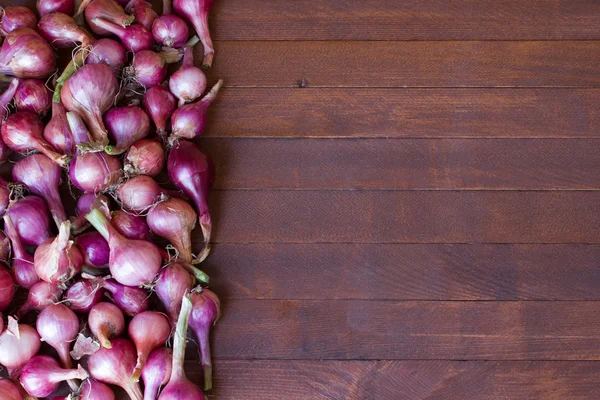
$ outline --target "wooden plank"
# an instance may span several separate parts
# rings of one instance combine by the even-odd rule
[[[223,305],[224,312],[215,329],[213,352],[216,359],[432,359],[464,360],[600,360],[600,315],[597,302],[413,302],[348,300],[344,301],[244,300],[227,300]]]
[[[404,243],[600,243],[600,191],[560,192],[414,191],[235,191],[215,191],[211,197],[211,210],[215,223],[214,241],[220,243],[247,243],[284,242],[307,243],[321,242]]]
[[[600,362],[483,362],[419,361],[217,361],[214,388],[209,397],[232,399],[260,398],[266,400],[308,400],[312,399],[387,400],[391,399],[414,400],[447,400],[451,399],[488,400],[524,399],[533,400],[588,400],[594,398],[600,389]],[[188,376],[196,382],[201,382],[199,369],[190,365]]]
[[[228,88],[221,91],[215,103],[209,109],[209,125],[204,135],[222,137],[437,137],[443,138],[470,137],[537,137],[598,137],[600,133],[600,89],[422,89],[318,89]]]
[[[300,86],[319,87],[530,87],[565,86],[583,87],[600,85],[600,77],[596,68],[600,63],[600,41],[547,41],[525,42],[504,41],[486,42],[477,41],[469,42],[320,42],[316,41],[296,42],[247,42],[226,41],[216,43],[216,55],[214,67],[208,71],[212,83],[218,78],[224,78],[226,86],[262,87],[296,87]],[[198,58],[202,51],[201,47],[196,47]]]
[[[592,245],[463,245],[407,244],[393,245],[371,244],[217,244],[201,267],[212,277],[211,286],[222,298],[239,299],[325,299],[462,300],[600,300],[600,272],[597,267],[600,256],[600,246]]]
[[[486,140],[482,139],[341,139],[337,140],[319,139],[204,139],[202,144],[214,158],[218,171],[216,188],[269,189],[504,189],[600,189],[600,139],[572,140],[551,139],[547,140],[515,139]]]
[[[394,0],[372,0],[354,1],[324,0],[317,2],[306,0],[296,0],[291,2],[256,0],[230,0],[215,3],[211,22],[215,39],[238,40],[526,40],[600,39],[600,18],[597,3],[588,1],[535,0],[524,2],[516,0],[500,1],[489,0],[477,1],[473,0],[447,1],[420,0],[405,2]]]

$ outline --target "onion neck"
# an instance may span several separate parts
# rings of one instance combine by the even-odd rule
[[[181,261],[180,265],[199,282],[203,282],[207,284],[211,281],[208,275],[204,272],[193,265],[188,263],[182,262]]]
[[[59,194],[57,190],[51,190],[46,193],[45,199],[47,200],[50,211],[54,221],[60,231],[62,229],[61,227],[64,222],[68,221],[66,215],[62,201]],[[68,228],[70,230],[70,222]]]
[[[201,101],[207,105],[210,105],[215,99],[224,82],[221,78],[213,87],[210,91]]]
[[[166,64],[170,64],[178,62],[181,58],[182,56],[178,50],[177,49],[169,48],[165,48],[159,53],[158,54],[161,58]],[[184,55],[184,65],[185,63],[185,53]],[[192,62],[193,64],[193,60],[192,58]]]
[[[95,17],[91,22],[101,28],[112,33],[121,39],[126,33],[126,29],[123,27],[130,24],[126,24],[126,21],[123,21],[124,26],[119,25],[99,17]],[[136,17],[130,16],[131,22]]]
[[[99,328],[98,336],[99,342],[100,342],[102,347],[109,349],[112,348],[112,344],[109,338],[110,327],[109,327],[107,323],[103,323]]]
[[[85,217],[104,238],[109,242],[113,239],[124,239],[113,227],[110,222],[98,208],[93,208]]]
[[[3,216],[5,230],[7,235],[10,239],[12,250],[14,254],[14,259],[30,259],[29,254],[25,250],[21,241],[20,237],[17,232],[15,227],[8,213]]]
[[[143,400],[143,395],[140,388],[138,383],[137,382],[133,382],[127,377],[125,377],[125,381],[123,387],[123,388],[132,400]]]
[[[156,400],[160,386],[160,382],[154,380],[150,382],[148,382],[144,381],[145,387],[143,400]]]
[[[76,379],[80,379],[82,380],[88,378],[88,373],[79,365],[77,369],[67,370],[60,369],[54,372],[48,373],[48,381],[55,383],[61,382],[67,380]]]
[[[143,369],[146,363],[148,356],[148,352],[146,351],[142,351],[138,353],[137,363],[134,369],[133,373],[131,377],[131,381],[138,382],[141,375]]]
[[[78,51],[63,71],[61,75],[57,80],[53,97],[53,102],[57,103],[60,102],[61,90],[66,81],[77,71],[77,69],[83,65],[87,56],[88,52],[86,51]]]
[[[190,297],[186,294],[183,298],[181,308],[176,327],[176,331],[174,336],[172,370],[170,381],[171,382],[179,381],[185,379],[184,365],[187,334],[187,330],[192,307],[192,303]]]
[[[184,49],[183,50],[184,53],[182,66],[194,66],[194,60],[193,49],[196,44],[200,42],[200,40],[197,36],[193,36],[185,45]]]
[[[214,53],[214,49],[212,41],[210,35],[208,23],[208,15],[210,10],[206,10],[200,14],[200,18],[197,18],[194,24],[193,24],[197,34],[199,36],[204,48],[204,58],[202,64],[202,69],[207,69],[211,67],[213,59]]]

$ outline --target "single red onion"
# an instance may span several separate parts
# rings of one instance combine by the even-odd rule
[[[50,109],[51,105],[51,93],[48,89],[43,81],[35,79],[26,79],[21,81],[14,95],[14,101],[18,111],[30,111],[36,113],[42,117],[44,117]]]
[[[88,323],[90,330],[98,339],[102,347],[107,348],[111,348],[112,346],[110,339],[120,336],[124,332],[125,326],[124,316],[120,309],[114,304],[107,302],[102,302],[95,305],[90,311],[88,318]]]
[[[134,24],[124,27],[121,26],[101,18],[95,18],[91,21],[95,26],[99,27],[117,36],[121,41],[126,49],[134,53],[144,50],[148,50],[152,48],[154,43],[153,42],[152,34],[146,28],[139,24]]]
[[[15,284],[11,275],[10,272],[3,267],[0,266],[0,311],[3,311],[8,308],[11,304],[13,300],[15,291]]]
[[[18,388],[11,380],[7,379],[0,379],[0,398],[4,400],[23,400],[23,396],[21,394]]]
[[[110,258],[109,265],[111,274],[119,283],[129,286],[140,286],[151,283],[160,269],[162,261],[161,255],[157,247],[148,241],[127,239],[118,232],[98,209],[93,209],[86,217],[91,224],[97,229],[108,242],[110,249]]]
[[[75,0],[37,0],[37,6],[36,8],[41,18],[42,17],[51,13],[58,12],[66,14],[72,16],[75,10]]]
[[[101,26],[98,26],[94,20],[100,18],[115,24],[118,26],[125,27],[131,25],[136,17],[126,14],[122,6],[113,0],[83,0],[80,6],[77,14],[80,14],[85,8],[85,19],[92,30],[97,34],[103,36],[109,36],[112,32]]]
[[[156,12],[152,9],[152,4],[144,0],[131,0],[125,9],[129,13],[135,15],[135,22],[145,27],[149,31],[151,30],[153,22],[155,21],[158,16]]]
[[[93,379],[87,379],[82,383],[79,394],[79,400],[115,400],[115,397],[114,393],[110,387],[100,382]]]
[[[118,182],[123,173],[120,160],[116,157],[103,152],[89,152],[85,153],[80,153],[76,154],[71,163],[69,171],[69,176],[72,183],[78,188],[86,192],[95,192],[104,190]]]
[[[203,45],[204,51],[204,58],[202,64],[203,68],[209,68],[211,67],[214,55],[214,49],[209,30],[208,21],[209,14],[215,1],[213,0],[173,0],[173,8],[176,14],[178,14],[191,23],[195,30]]]
[[[30,191],[30,192],[43,198],[49,207],[52,216],[57,227],[60,227],[67,219],[63,204],[58,189],[62,179],[62,168],[55,163],[43,154],[34,154],[18,161],[14,166],[12,173],[13,180],[24,184]]]
[[[85,266],[86,265],[92,266],[98,268],[107,268],[109,261],[109,245],[99,232],[89,232],[78,236],[75,238],[75,242],[81,249],[83,253]]]
[[[194,281],[193,277],[187,272],[185,268],[178,264],[169,264],[162,269],[159,274],[154,288],[155,292],[165,307],[171,323],[173,331],[176,325],[181,305],[182,298],[191,291]]]
[[[111,108],[114,100],[119,90],[119,86],[115,74],[109,66],[104,64],[88,64],[83,66],[68,79],[60,91],[60,97],[66,109],[77,113],[83,120],[89,129],[93,139],[102,146],[108,145],[107,133],[103,123],[102,116],[104,112]]]
[[[175,49],[169,48],[157,53],[151,50],[142,50],[134,55],[132,63],[130,67],[125,68],[124,73],[125,78],[138,83],[147,88],[157,85],[164,81],[167,75],[167,65],[178,62],[181,58],[181,54]]]
[[[193,306],[190,318],[189,323],[197,338],[200,349],[201,359],[201,363],[204,373],[204,390],[210,390],[212,387],[212,367],[209,337],[211,326],[214,325],[220,316],[220,302],[215,293],[207,289],[203,289],[199,288],[192,291],[191,300]]]
[[[71,369],[72,365],[72,360],[69,353],[71,344],[75,339],[79,331],[79,321],[77,315],[68,307],[63,304],[51,304],[39,313],[36,323],[36,327],[42,341],[47,343],[56,350],[63,368]]]
[[[34,254],[34,262],[36,272],[41,279],[49,283],[56,284],[64,283],[80,272],[83,264],[83,256],[79,248],[70,239],[70,222],[66,221],[61,224],[59,229],[59,233],[57,237],[48,239],[37,248]]]
[[[187,379],[184,369],[185,353],[188,325],[192,308],[192,304],[189,297],[185,296],[182,301],[181,311],[180,312],[174,337],[173,352],[173,360],[171,376],[169,382],[164,388],[158,398],[160,400],[204,400],[205,398],[201,390],[195,385]]]
[[[163,146],[158,140],[152,139],[143,139],[134,143],[127,152],[124,161],[124,171],[126,175],[130,177],[138,175],[144,175],[152,177],[155,177],[160,174],[164,167],[165,153]]]
[[[11,191],[9,187],[9,183],[4,180],[4,179],[0,177],[0,216],[3,215],[8,207],[10,200]]]
[[[138,175],[128,180],[120,185],[117,190],[117,195],[121,203],[125,209],[136,212],[142,212],[147,210],[159,201],[164,196],[168,196],[170,192],[162,188],[150,177],[143,175]]]
[[[86,48],[93,39],[90,34],[78,25],[72,16],[59,12],[54,12],[43,16],[38,23],[38,28],[42,36],[53,46],[57,48],[71,48],[80,45]]]
[[[16,29],[21,28],[26,28],[35,29],[36,27],[37,19],[34,13],[29,8],[21,6],[8,6],[10,7],[0,8],[0,36],[5,36]]]
[[[9,33],[0,48],[0,74],[10,75],[22,78],[47,78],[54,70],[56,63],[54,52],[48,43],[36,32],[29,28],[18,28]]]
[[[111,293],[113,301],[121,310],[125,315],[132,316],[149,309],[149,294],[142,288],[126,286],[119,283],[112,279],[96,278],[88,275],[84,275],[85,279],[90,279],[93,283],[98,285]]]
[[[31,326],[22,324],[18,324],[16,320],[9,316],[8,319],[8,328],[0,334],[0,362],[8,371],[11,376],[28,362],[34,356],[38,353],[41,345],[40,338],[36,330]]]
[[[40,280],[35,271],[33,254],[32,255],[26,251],[23,245],[10,216],[7,214],[3,216],[4,223],[4,227],[7,235],[10,240],[13,254],[12,268],[11,272],[14,279],[17,284],[27,289],[29,289]]]
[[[205,248],[197,257],[201,262],[208,255],[212,226],[208,205],[208,196],[214,180],[214,169],[211,161],[200,149],[196,144],[183,140],[174,144],[168,157],[167,168],[170,179],[176,187],[184,192],[189,199],[195,204],[204,238],[205,244]]]
[[[156,85],[147,90],[143,97],[143,106],[146,111],[156,126],[158,135],[163,138],[166,136],[166,122],[176,108],[176,99],[168,90],[159,85]]]
[[[51,237],[50,222],[50,214],[44,200],[40,197],[31,195],[22,198],[11,204],[7,212],[12,221],[21,240],[24,246],[38,246]]]
[[[12,101],[17,90],[21,82],[20,78],[13,78],[7,89],[0,96],[0,127],[1,127],[7,114],[8,106]],[[5,144],[0,140],[3,148],[0,152],[0,161],[5,162],[8,156],[8,150]]]
[[[99,284],[87,279],[79,279],[68,288],[64,296],[64,299],[72,310],[79,313],[87,313],[97,304],[101,302],[105,291]]]
[[[135,315],[131,321],[128,328],[128,334],[135,346],[137,351],[137,363],[131,377],[132,381],[139,381],[142,371],[151,352],[156,349],[164,346],[169,336],[171,331],[169,322],[166,316],[160,312],[152,311],[147,311]]]
[[[220,79],[217,84],[213,87],[209,93],[200,100],[194,103],[186,104],[179,106],[173,113],[171,117],[172,134],[169,139],[172,142],[180,138],[193,139],[200,136],[205,131],[207,116],[207,109],[216,97],[218,92],[224,82]]]
[[[4,261],[4,262],[8,263],[11,251],[11,245],[9,237],[6,235],[1,231],[0,232],[0,262]],[[6,226],[5,228],[5,232],[7,230]]]
[[[172,94],[179,99],[179,107],[186,103],[192,102],[201,96],[207,87],[207,80],[205,75],[202,70],[194,65],[193,48],[199,40],[197,35],[188,42],[184,48],[183,62],[181,66],[176,72],[172,74],[169,80],[169,88]]]
[[[93,42],[90,53],[86,59],[86,64],[97,64],[102,63],[107,65],[115,72],[120,72],[127,61],[126,49],[124,47],[121,43],[115,40],[107,38],[103,38]]]
[[[62,369],[57,361],[51,357],[44,355],[40,355],[32,358],[22,369],[19,376],[19,380],[24,389],[32,396],[41,397],[47,397],[57,390],[61,382],[73,379],[87,379],[88,373],[79,364],[78,369]]]
[[[117,385],[124,389],[132,400],[144,400],[138,383],[131,381],[130,377],[136,363],[136,352],[134,347],[127,339],[113,339],[111,348],[102,348],[90,356],[88,362],[88,366],[90,374],[93,378],[107,384]]]
[[[83,193],[79,198],[77,202],[76,209],[76,216],[72,222],[72,230],[74,234],[78,234],[82,232],[89,227],[89,224],[85,218],[85,215],[91,211],[97,204],[104,205],[108,205],[109,201],[107,197],[101,194],[97,196],[95,193]]]
[[[17,312],[16,315],[19,319],[31,311],[40,311],[51,304],[59,302],[63,291],[58,285],[52,284],[42,281],[40,281],[32,286],[28,292],[28,296],[26,301]]]
[[[56,152],[62,154],[73,155],[76,149],[74,140],[67,118],[65,109],[61,102],[52,102],[52,118],[44,128],[43,135],[44,140],[49,143]]]
[[[170,379],[172,366],[172,350],[168,348],[164,347],[155,350],[150,354],[142,371],[142,377],[144,384],[144,400],[156,400],[160,387],[167,384]]]
[[[65,166],[68,161],[68,157],[58,153],[43,138],[43,134],[44,126],[37,114],[29,111],[19,111],[10,115],[2,125],[1,132],[4,143],[13,151],[22,152],[37,151],[42,153],[53,161],[61,166]]]
[[[106,153],[113,155],[123,154],[134,142],[145,137],[149,134],[150,124],[148,116],[140,107],[134,106],[129,106],[125,107],[116,107],[109,110],[104,116],[105,125],[108,130],[110,139],[113,144],[106,146]]]
[[[128,239],[141,240],[151,240],[150,230],[143,216],[133,215],[121,210],[118,210],[111,213],[112,214],[111,223],[116,230],[122,235]]]
[[[192,251],[191,235],[192,231],[196,225],[196,220],[197,216],[192,207],[186,201],[176,198],[172,198],[157,204],[151,208],[146,217],[147,223],[153,233],[166,239],[173,245],[178,252],[178,257],[191,264],[193,256]]]
[[[155,42],[163,46],[179,48],[183,46],[187,40],[189,35],[189,30],[186,22],[179,16],[172,14],[171,0],[163,0],[163,15],[157,18],[152,25],[152,32]]]

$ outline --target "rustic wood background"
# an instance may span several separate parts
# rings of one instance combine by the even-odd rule
[[[211,197],[215,226],[213,252],[204,265],[223,301],[223,316],[214,332],[215,387],[208,398],[277,400],[286,399],[461,399],[594,400],[600,391],[600,95],[600,3],[596,0],[458,0],[319,0],[217,0],[211,18],[216,48],[215,66],[208,73],[211,84],[222,77],[227,85],[210,111],[210,123],[201,143],[214,158],[218,168],[217,188]],[[197,364],[189,361],[190,377],[200,379]]]

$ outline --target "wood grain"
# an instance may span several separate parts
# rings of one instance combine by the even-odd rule
[[[452,189],[600,189],[600,139],[573,140],[567,139],[534,140],[528,139],[500,139],[496,140],[474,139],[341,139],[337,140],[319,139],[203,139],[202,144],[213,157],[218,171],[216,188],[269,189]]]
[[[236,191],[214,191],[211,200],[211,211],[215,220],[214,241],[220,243],[248,243],[283,242],[312,243],[316,242],[407,243],[600,243],[600,191],[551,192],[421,191]]]
[[[583,87],[600,85],[600,75],[597,70],[600,60],[600,41],[547,41],[525,42],[504,41],[442,42],[324,42],[311,41],[301,42],[271,42],[228,41],[216,43],[217,56],[214,66],[207,72],[213,83],[218,78],[224,78],[226,86],[261,87],[426,87],[528,87],[564,86]],[[202,49],[198,47],[194,49],[199,59]]]
[[[600,90],[594,89],[418,89],[406,90],[399,88],[374,89],[330,88],[283,89],[279,88],[226,88],[221,91],[216,101],[209,109],[209,126],[203,135],[222,137],[335,137],[434,137],[438,138],[481,137],[539,138],[552,137],[599,137],[600,130]]]
[[[215,38],[230,40],[509,40],[600,39],[600,20],[597,2],[587,1],[535,0],[524,2],[516,0],[501,1],[487,0],[482,1],[466,0],[448,2],[441,0],[416,0],[405,2],[394,0],[370,0],[356,1],[322,0],[318,2],[303,0],[289,2],[273,0],[231,0],[215,2],[212,23]]]
[[[382,244],[217,244],[201,267],[212,277],[211,286],[222,298],[239,299],[326,299],[460,300],[600,300],[600,272],[597,267],[600,256],[600,246],[592,245],[433,245],[411,244],[388,245]]]
[[[215,388],[209,395],[219,399],[244,400],[249,398],[269,400],[350,399],[354,400],[391,399],[414,400],[496,400],[517,399],[540,400],[588,400],[594,398],[600,389],[600,364],[592,362],[496,362],[408,361],[218,361],[216,365]],[[196,369],[190,376],[199,382],[200,378]]]
[[[216,327],[214,337],[214,355],[216,359],[396,359],[504,360],[600,360],[600,315],[597,302],[439,302],[339,300],[329,301],[304,301],[248,300],[227,300],[223,306],[224,313]]]

